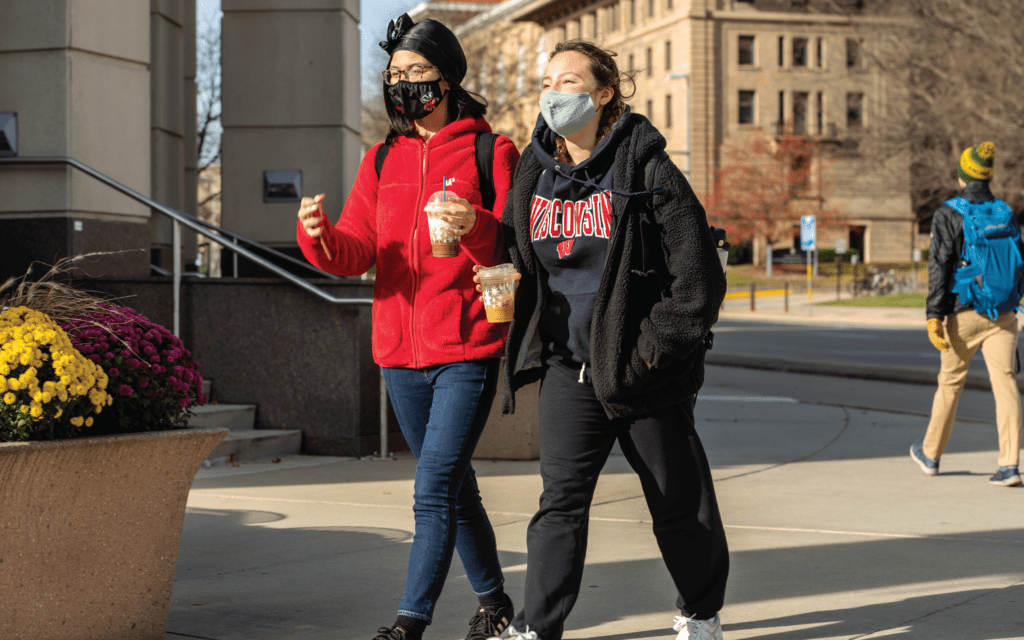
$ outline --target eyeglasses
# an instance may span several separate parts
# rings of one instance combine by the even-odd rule
[[[390,85],[394,85],[398,83],[403,75],[407,81],[414,82],[420,81],[425,71],[431,69],[436,69],[439,67],[428,65],[417,65],[409,66],[406,70],[401,70],[393,68],[383,71],[382,75],[385,82]]]

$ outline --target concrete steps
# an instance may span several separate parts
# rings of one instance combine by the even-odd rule
[[[302,435],[300,430],[283,430],[255,429],[256,405],[250,404],[209,404],[194,409],[194,416],[189,423],[189,427],[216,427],[229,429],[230,433],[210,454],[203,465],[207,466],[274,459],[300,454]],[[204,379],[204,391],[208,396],[212,388],[212,382]]]

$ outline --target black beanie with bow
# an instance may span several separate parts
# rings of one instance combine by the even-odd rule
[[[378,44],[391,56],[398,50],[408,50],[423,56],[438,68],[443,78],[456,83],[461,83],[467,73],[467,60],[458,39],[450,29],[443,24],[433,19],[425,19],[415,24],[407,13],[389,23],[386,41],[382,41]]]

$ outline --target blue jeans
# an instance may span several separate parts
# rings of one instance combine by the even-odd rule
[[[408,568],[405,591],[398,614],[430,622],[450,566],[453,552],[457,549],[473,590],[479,596],[489,595],[501,589],[504,580],[498,560],[494,533],[481,501],[474,472],[470,460],[487,420],[496,391],[499,371],[499,359],[493,358],[429,367],[421,370],[385,368],[383,374],[402,432],[418,461],[415,479],[415,531]]]

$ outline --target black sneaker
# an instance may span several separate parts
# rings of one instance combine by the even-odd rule
[[[512,600],[506,594],[506,605],[492,609],[481,607],[469,622],[469,629],[464,640],[486,640],[500,635],[508,626],[514,617],[514,610]]]
[[[378,635],[373,638],[373,640],[414,640],[413,636],[408,633],[406,629],[398,625],[396,625],[390,628],[382,627],[378,629]]]

